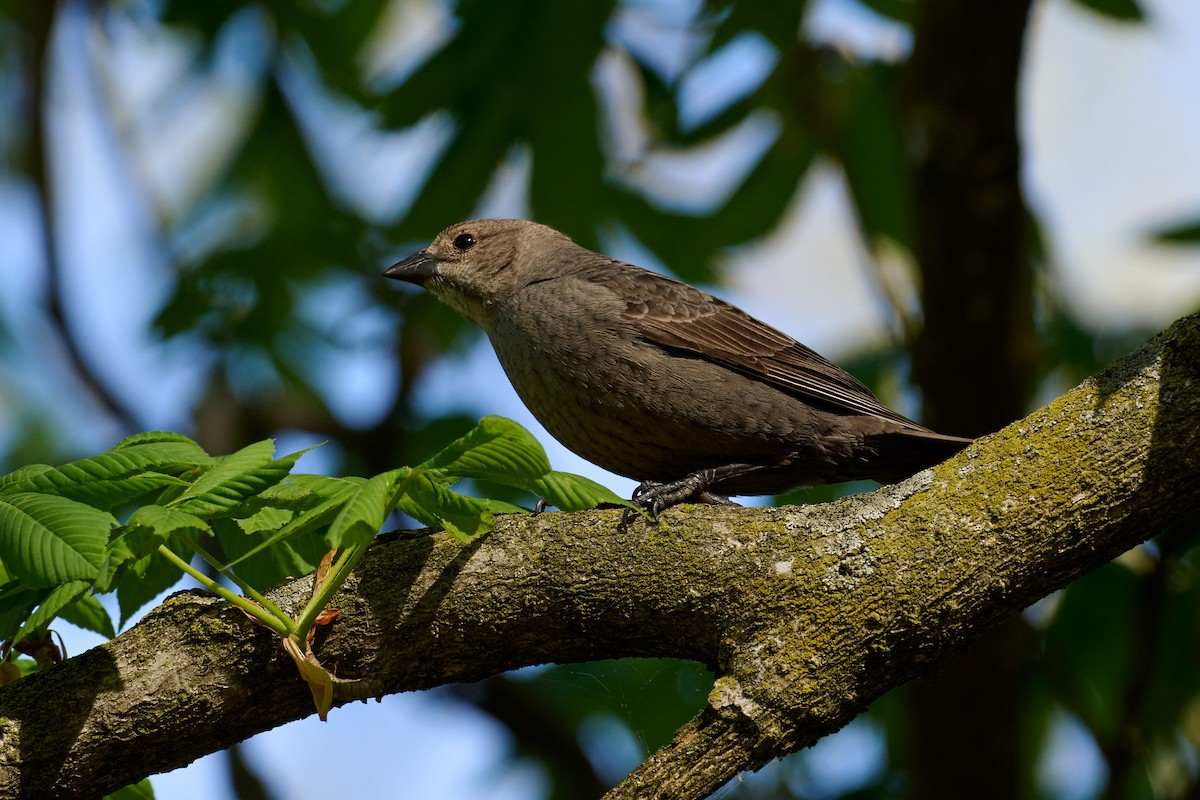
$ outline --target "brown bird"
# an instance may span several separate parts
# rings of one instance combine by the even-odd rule
[[[564,446],[605,469],[641,481],[633,500],[652,515],[685,500],[729,503],[725,495],[775,495],[799,486],[870,478],[884,483],[902,479],[961,450],[971,440],[933,432],[882,405],[864,384],[809,348],[737,308],[694,287],[583,248],[558,231],[529,221],[489,219],[459,223],[443,230],[429,246],[389,268],[383,275],[419,284],[486,332],[504,369],[519,396],[542,425]]]

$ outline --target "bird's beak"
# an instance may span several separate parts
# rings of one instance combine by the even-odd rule
[[[386,277],[422,285],[429,279],[437,274],[438,260],[426,250],[421,250],[395,264],[381,274]]]

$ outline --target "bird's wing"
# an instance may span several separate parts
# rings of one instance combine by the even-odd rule
[[[615,281],[603,281],[626,302],[625,317],[634,323],[647,341],[670,350],[685,352],[714,362],[804,400],[831,407],[840,413],[856,413],[880,416],[919,430],[924,430],[916,423],[883,405],[862,382],[811,349],[733,306],[698,289],[641,269],[622,271]]]

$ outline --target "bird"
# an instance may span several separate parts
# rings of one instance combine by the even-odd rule
[[[654,521],[666,509],[684,502],[731,503],[729,496],[778,495],[801,486],[869,479],[889,484],[945,460],[968,445],[971,439],[936,433],[882,404],[861,381],[795,339],[699,288],[585,248],[554,228],[526,220],[481,218],[450,225],[427,246],[386,269],[385,277],[417,284],[485,332],[512,386],[536,419],[566,448],[606,470],[639,481],[631,501]]]

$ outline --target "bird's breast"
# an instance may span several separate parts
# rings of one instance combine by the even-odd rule
[[[605,469],[639,480],[669,480],[695,470],[736,460],[752,463],[774,461],[807,419],[808,409],[786,402],[780,415],[779,393],[703,360],[673,354],[639,337],[636,327],[615,309],[579,303],[541,304],[537,314],[526,309],[494,313],[488,333],[498,357],[515,390],[539,422],[564,446]]]

